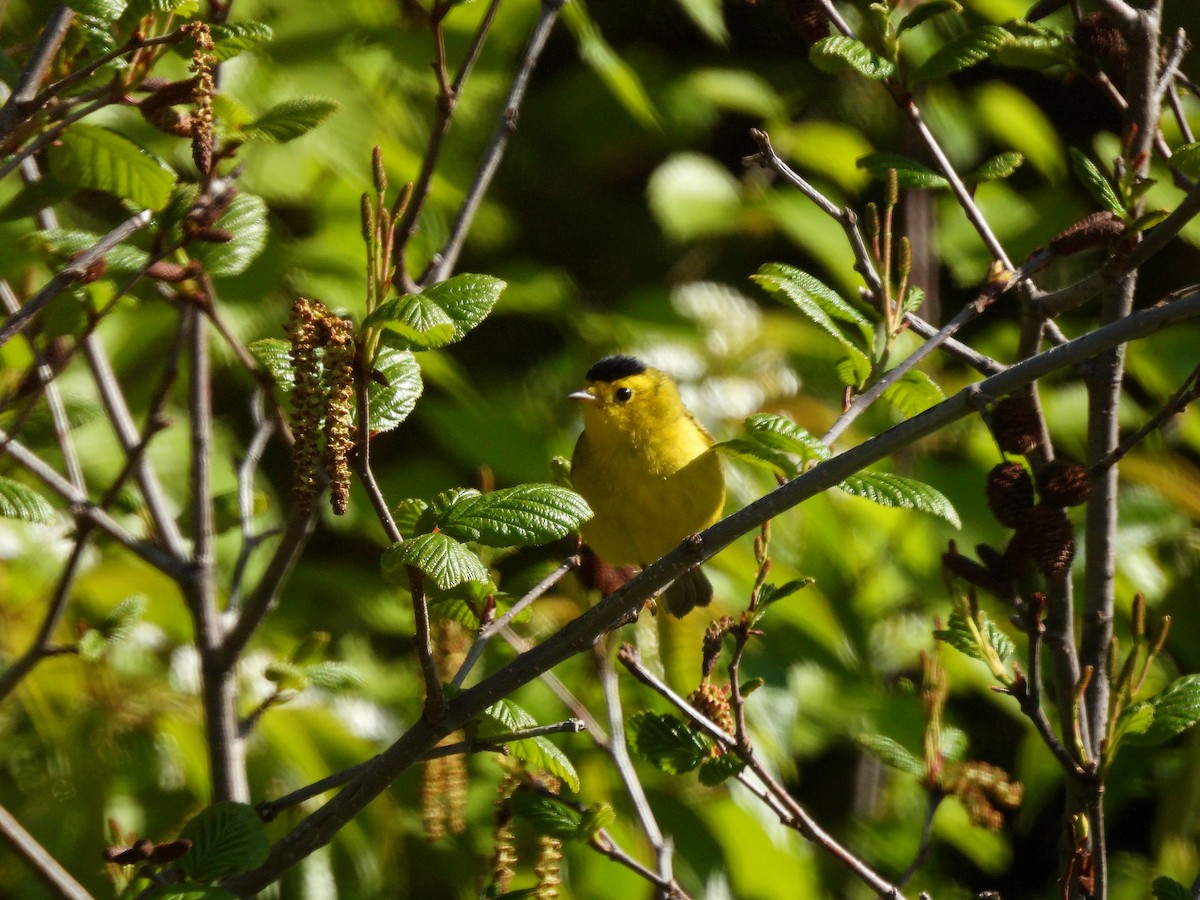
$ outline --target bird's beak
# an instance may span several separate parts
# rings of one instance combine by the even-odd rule
[[[578,401],[588,403],[595,403],[597,400],[596,396],[588,390],[583,390],[569,394],[567,399],[572,399]]]

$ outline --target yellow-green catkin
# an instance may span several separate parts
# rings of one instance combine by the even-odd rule
[[[321,455],[320,430],[325,403],[324,389],[317,351],[318,339],[318,324],[327,312],[321,303],[298,297],[293,306],[291,314],[285,327],[290,343],[290,357],[294,380],[292,395],[293,415],[292,423],[293,443],[293,491],[303,515],[310,515],[318,489],[317,473]]]
[[[519,783],[516,776],[510,773],[504,776],[498,784],[496,804],[497,808],[495,829],[493,837],[495,849],[492,870],[493,883],[498,887],[501,893],[507,892],[515,871],[518,859],[516,849],[512,813],[508,801]]]
[[[449,834],[458,835],[464,833],[466,826],[466,810],[469,775],[466,758],[462,753],[451,756],[435,758],[422,762],[422,789],[421,800],[424,829],[429,840],[437,840]],[[448,619],[437,619],[431,625],[432,648],[439,679],[444,682],[449,681],[465,657],[468,641],[466,632],[458,622]],[[463,739],[464,733],[458,730],[442,740],[441,744],[455,743]]]
[[[214,131],[213,98],[216,89],[214,71],[217,61],[212,52],[214,46],[208,23],[196,21],[188,24],[185,29],[196,42],[197,47],[192,56],[190,70],[196,74],[193,96],[196,112],[192,120],[192,157],[200,173],[206,176],[212,172]]]
[[[352,325],[349,320],[330,315],[323,324],[324,337],[325,423],[325,469],[330,481],[330,502],[335,515],[344,515],[347,509],[351,476],[349,462],[350,452],[353,446],[352,431],[352,410],[354,395],[354,371],[355,345]]]
[[[547,836],[541,836],[539,840],[539,856],[534,868],[538,880],[534,895],[536,900],[556,900],[559,895],[558,886],[561,882],[560,875],[560,865],[562,857],[562,845],[559,839]]]

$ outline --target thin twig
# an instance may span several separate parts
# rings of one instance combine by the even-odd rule
[[[456,688],[461,687],[466,677],[477,662],[489,641],[497,634],[504,629],[533,602],[539,598],[565,575],[580,565],[578,555],[569,558],[532,588],[500,617],[482,625],[460,668],[451,681],[451,685]]]
[[[994,359],[978,352],[973,348],[953,338],[948,337],[941,343],[941,349],[951,356],[970,366],[985,376],[995,375],[1005,370],[1006,366]],[[914,333],[927,340],[933,338],[939,330],[916,314],[910,312],[905,314],[905,322]]]
[[[470,226],[497,171],[509,141],[516,128],[518,115],[534,68],[538,61],[560,12],[565,0],[542,0],[540,15],[519,64],[505,104],[476,174],[456,217],[447,240],[440,251],[436,253],[420,279],[421,286],[427,286],[445,279],[454,269]]]
[[[1200,396],[1200,365],[1189,374],[1180,387],[1153,416],[1136,431],[1126,438],[1106,456],[1090,465],[1088,471],[1089,477],[1095,477],[1118,462],[1146,437],[1162,428],[1169,420],[1186,409],[1189,404]]]
[[[48,73],[54,57],[62,45],[75,14],[74,10],[62,3],[52,10],[39,36],[37,44],[11,95],[0,112],[0,141],[7,137],[17,125],[38,108],[34,102],[39,86]]]
[[[20,311],[10,316],[0,329],[0,348],[27,326],[34,316],[52,300],[84,277],[92,265],[102,259],[107,252],[152,221],[150,210],[144,210],[131,217],[98,240],[93,246],[74,259],[56,274],[51,279],[42,289],[21,307]]]
[[[36,874],[47,887],[64,900],[93,900],[92,896],[20,823],[6,808],[0,805],[0,837]]]

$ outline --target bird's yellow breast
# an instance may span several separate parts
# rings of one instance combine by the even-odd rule
[[[645,565],[659,558],[689,535],[704,529],[719,519],[724,505],[724,483],[720,462],[709,435],[685,409],[672,382],[662,373],[649,369],[643,374],[588,388],[597,398],[584,405],[584,429],[575,448],[571,473],[575,487],[588,501],[596,516],[583,526],[583,538],[601,558],[615,565]],[[633,391],[628,403],[621,404],[612,399],[623,386]]]

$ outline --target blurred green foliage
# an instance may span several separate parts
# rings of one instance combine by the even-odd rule
[[[750,281],[765,262],[799,266],[851,298],[860,284],[841,230],[794,190],[739,160],[757,150],[748,128],[766,128],[780,154],[833,201],[860,210],[883,195],[880,182],[855,161],[873,152],[917,153],[891,98],[864,78],[818,72],[779,3],[679,3],[570,3],[534,78],[496,184],[473,226],[460,267],[508,282],[492,315],[458,345],[419,353],[425,392],[408,421],[373,444],[374,469],[390,502],[463,487],[552,481],[551,457],[568,454],[579,426],[565,397],[597,356],[620,349],[677,375],[689,405],[722,440],[753,412],[778,412],[819,435],[841,411],[840,344]],[[759,752],[826,828],[887,875],[901,873],[917,850],[926,799],[918,781],[883,767],[855,739],[885,734],[919,758],[923,727],[917,656],[954,607],[939,568],[946,542],[1002,544],[1005,535],[984,506],[983,476],[999,457],[981,421],[947,428],[888,467],[937,488],[960,514],[961,532],[941,519],[829,492],[773,523],[774,581],[811,576],[814,585],[771,608],[742,672],[765,680],[747,705]],[[431,39],[415,4],[354,0],[329,5],[237,0],[233,21],[266,23],[274,35],[222,65],[217,122],[261,135],[267,110],[306,97],[327,121],[288,143],[249,143],[237,154],[241,189],[265,203],[261,253],[213,274],[223,316],[243,343],[276,337],[298,293],[361,321],[366,309],[358,197],[371,186],[370,147],[380,145],[393,185],[415,178],[436,104]],[[209,798],[193,639],[175,585],[119,549],[99,542],[75,585],[58,641],[81,641],[80,654],[49,658],[0,707],[0,801],[97,896],[110,895],[101,850],[132,835],[168,841]],[[344,519],[325,515],[282,599],[239,668],[246,715],[282,685],[277,665],[312,633],[329,633],[323,659],[351,666],[357,680],[302,678],[258,719],[247,748],[253,799],[275,797],[370,756],[401,732],[420,708],[410,606],[379,574],[384,537],[358,487]],[[1072,172],[1069,147],[1106,166],[1120,143],[1119,120],[1089,81],[1057,64],[1040,70],[989,63],[915,88],[927,119],[960,172],[1010,150],[1025,158],[1010,178],[979,183],[974,197],[1017,262],[1097,205]],[[983,664],[942,649],[950,691],[945,717],[974,758],[1004,767],[1025,786],[1025,801],[999,833],[972,826],[957,803],[943,804],[933,822],[933,853],[910,887],[946,900],[993,888],[1008,896],[1049,896],[1055,891],[1063,777],[1011,699],[993,694]],[[1200,667],[1200,418],[1189,411],[1122,464],[1118,635],[1126,636],[1129,598],[1143,591],[1154,619],[1171,614],[1175,627],[1149,675],[1148,692]],[[421,831],[419,771],[411,770],[324,849],[286,875],[282,897],[474,897],[488,870],[499,763],[482,753],[471,758],[466,833],[429,843]],[[650,800],[677,849],[675,875],[696,897],[866,897],[869,891],[772,817],[738,785],[707,788],[638,763]],[[1199,866],[1200,733],[1186,733],[1161,748],[1126,748],[1107,789],[1114,898],[1144,897],[1155,874],[1190,883]],[[415,275],[445,239],[500,108],[539,4],[517,0],[501,7],[480,60],[462,94],[408,264]],[[0,522],[0,655],[17,656],[33,636],[71,538],[61,517],[56,527]],[[975,294],[991,258],[947,191],[905,192],[903,231],[930,215],[937,224],[921,245],[929,318],[947,318]],[[135,291],[99,329],[134,404],[147,404],[177,317],[150,290]],[[1136,428],[1195,366],[1194,327],[1130,346],[1123,423]],[[0,274],[13,285],[37,287],[52,271],[19,180],[0,180]],[[249,434],[248,377],[218,344],[216,491],[236,490],[235,463]],[[580,774],[579,802],[614,806],[613,836],[644,858],[630,805],[604,756],[582,735],[552,737]],[[90,481],[104,484],[123,460],[79,365],[59,375]],[[648,885],[578,843],[566,846],[564,897],[650,897]],[[74,141],[138,140],[179,171],[189,170],[187,144],[154,131],[130,108],[112,108],[70,131]],[[964,0],[964,17],[938,16],[904,38],[918,65],[964,27],[1000,24],[1026,12],[1021,0]],[[1044,386],[1045,409],[1060,451],[1083,455],[1086,404],[1077,378],[1061,373]],[[1140,304],[1198,278],[1197,223],[1143,272]],[[0,11],[7,84],[24,61],[51,4],[16,1]],[[756,571],[748,537],[710,564],[721,613],[743,608]],[[112,196],[64,191],[54,199],[63,227],[103,233],[126,215]],[[696,672],[702,620],[660,635],[645,621],[629,629],[673,671]],[[175,426],[150,451],[181,516],[187,510],[186,431]],[[289,461],[273,444],[262,465],[256,523],[269,526],[288,505]],[[966,336],[978,350],[1008,362],[1015,352],[1015,310],[999,307]],[[539,637],[576,615],[586,598],[570,583],[537,602],[525,630]],[[508,594],[542,574],[562,546],[495,559]],[[487,7],[475,0],[446,17],[446,52],[453,67]],[[12,854],[0,853],[0,895],[49,896]],[[557,674],[594,711],[603,707],[589,657],[564,664]],[[772,487],[768,473],[728,463],[731,510]],[[542,723],[568,714],[547,688],[535,683],[512,698]],[[65,323],[115,290],[107,278],[52,305]],[[949,395],[975,375],[936,354],[923,368]],[[846,447],[898,421],[899,412],[878,404],[842,440]],[[1043,283],[1070,283],[1097,261],[1090,255],[1056,261]],[[0,351],[7,388],[30,361],[20,340]],[[519,887],[532,883],[533,834],[518,827]],[[232,518],[217,547],[228,577],[241,543]],[[1168,2],[1168,25],[1200,29],[1192,4]],[[1182,196],[1158,170],[1150,203],[1171,206]],[[646,690],[623,684],[629,707],[666,711]],[[79,144],[64,140],[48,169],[70,168]],[[162,74],[183,78],[187,55],[167,55]],[[1069,335],[1093,325],[1087,309],[1062,322]],[[994,624],[1021,641],[1002,607],[989,607]],[[154,175],[132,198],[158,205]],[[310,804],[268,826],[278,838]],[[511,651],[493,645],[481,665],[495,668]],[[140,604],[137,624],[113,624]]]

